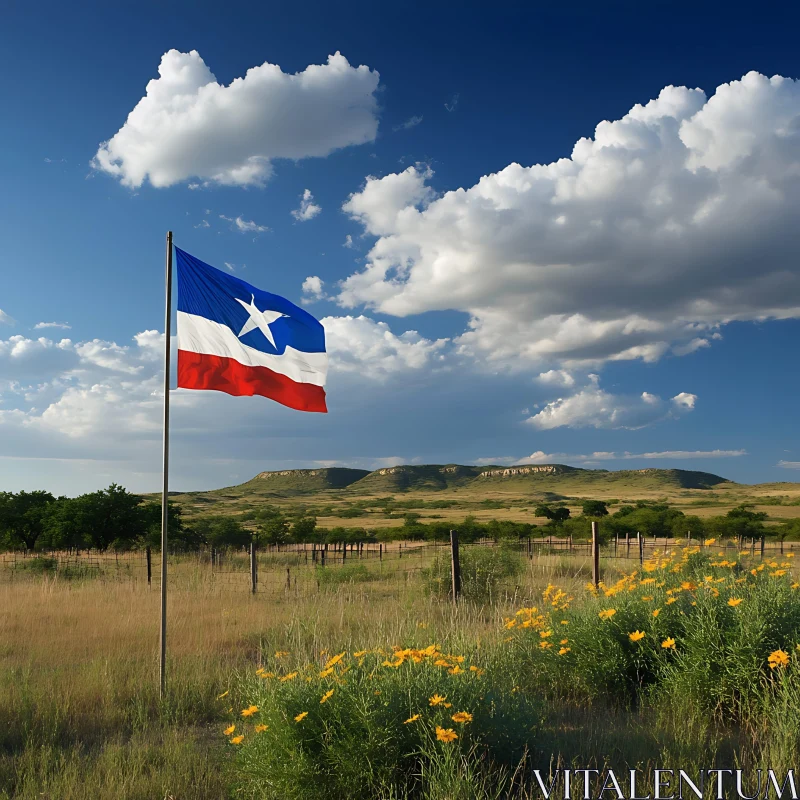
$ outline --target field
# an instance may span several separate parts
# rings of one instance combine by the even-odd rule
[[[108,557],[95,569],[54,575],[30,569],[0,570],[0,665],[6,689],[0,696],[0,797],[76,800],[86,798],[296,798],[354,797],[487,798],[539,796],[531,783],[530,767],[546,771],[559,765],[616,769],[666,767],[696,770],[717,765],[785,769],[798,761],[800,602],[792,550],[756,557],[669,542],[648,554],[646,565],[609,555],[601,561],[604,583],[597,597],[585,588],[592,571],[585,553],[502,554],[497,548],[465,548],[465,597],[456,608],[442,593],[448,586],[447,548],[421,550],[314,568],[294,553],[263,554],[259,570],[259,594],[249,594],[245,558],[232,553],[215,575],[202,557],[174,557],[170,566],[168,694],[162,703],[157,690],[158,604],[157,570],[149,590],[138,559]],[[287,565],[299,581],[284,585]]]
[[[534,515],[535,506],[543,502],[560,501],[576,516],[584,499],[599,499],[618,505],[641,500],[663,502],[684,513],[704,517],[723,515],[736,506],[750,503],[756,512],[766,512],[770,524],[800,517],[800,483],[740,484],[711,475],[678,470],[620,471],[585,470],[550,465],[565,472],[501,476],[479,479],[446,472],[444,482],[431,477],[430,470],[477,469],[457,466],[439,467],[398,467],[409,474],[380,475],[375,473],[342,488],[331,488],[353,478],[328,475],[336,470],[296,470],[289,473],[264,473],[241,485],[207,492],[175,493],[173,497],[189,520],[199,515],[249,515],[268,505],[290,513],[300,509],[316,516],[320,527],[355,526],[377,530],[401,525],[403,514],[413,510],[424,521],[461,522],[467,514],[484,523],[494,519],[543,524],[547,521]]]

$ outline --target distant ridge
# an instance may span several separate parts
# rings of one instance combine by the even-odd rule
[[[299,469],[261,472],[249,481],[236,487],[237,489],[248,490],[258,494],[305,494],[331,489],[343,489],[371,474],[368,470],[350,468],[330,467],[331,468]]]
[[[373,471],[336,467],[261,472],[249,481],[231,489],[258,494],[295,495],[328,490],[346,490],[355,494],[387,493],[411,491],[437,491],[467,487],[473,484],[483,486],[494,485],[545,491],[554,489],[569,490],[570,483],[609,488],[618,485],[645,490],[664,488],[707,489],[731,481],[713,473],[676,469],[647,468],[636,470],[592,470],[560,464],[526,465],[506,467],[496,465],[478,466],[448,464],[444,465],[403,465],[381,468]]]

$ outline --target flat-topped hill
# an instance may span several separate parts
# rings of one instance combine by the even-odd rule
[[[583,469],[560,464],[510,466],[476,466],[448,464],[444,465],[401,465],[382,468],[372,471],[336,467],[332,468],[300,469],[261,472],[248,482],[218,491],[230,495],[260,495],[293,496],[329,490],[345,490],[349,494],[367,494],[418,491],[427,492],[470,488],[479,489],[504,486],[533,491],[568,491],[582,486],[652,490],[665,489],[707,489],[729,482],[725,478],[706,472],[654,468],[616,471]]]

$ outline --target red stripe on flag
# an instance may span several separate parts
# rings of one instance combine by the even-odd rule
[[[324,387],[313,384],[296,382],[265,367],[252,367],[243,365],[233,359],[178,349],[178,387],[199,390],[216,390],[235,396],[249,396],[260,395],[297,410],[327,413]]]

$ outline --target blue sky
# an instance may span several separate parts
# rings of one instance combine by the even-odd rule
[[[566,11],[523,4],[347,4],[312,3],[289,9],[247,3],[85,4],[80,11],[56,3],[11,4],[0,35],[5,125],[0,128],[0,266],[0,489],[42,488],[73,494],[117,481],[139,491],[159,487],[159,337],[163,330],[163,259],[165,230],[189,253],[304,306],[327,326],[331,359],[328,416],[299,414],[260,398],[233,398],[213,393],[174,392],[173,488],[201,490],[243,481],[262,470],[339,463],[370,468],[395,463],[567,463],[610,469],[668,466],[712,471],[745,483],[795,479],[800,461],[795,419],[800,379],[794,369],[799,328],[800,64],[795,35],[800,12],[788,3],[741,16],[723,4],[573,4]],[[194,85],[185,91],[186,112],[153,95],[132,132],[126,122],[161,65],[172,79],[212,72],[228,111],[214,111]],[[287,79],[338,52],[346,59],[323,69],[319,96]],[[283,72],[272,86],[240,81],[234,97],[230,84],[266,62]],[[98,149],[111,139],[108,161]]]

